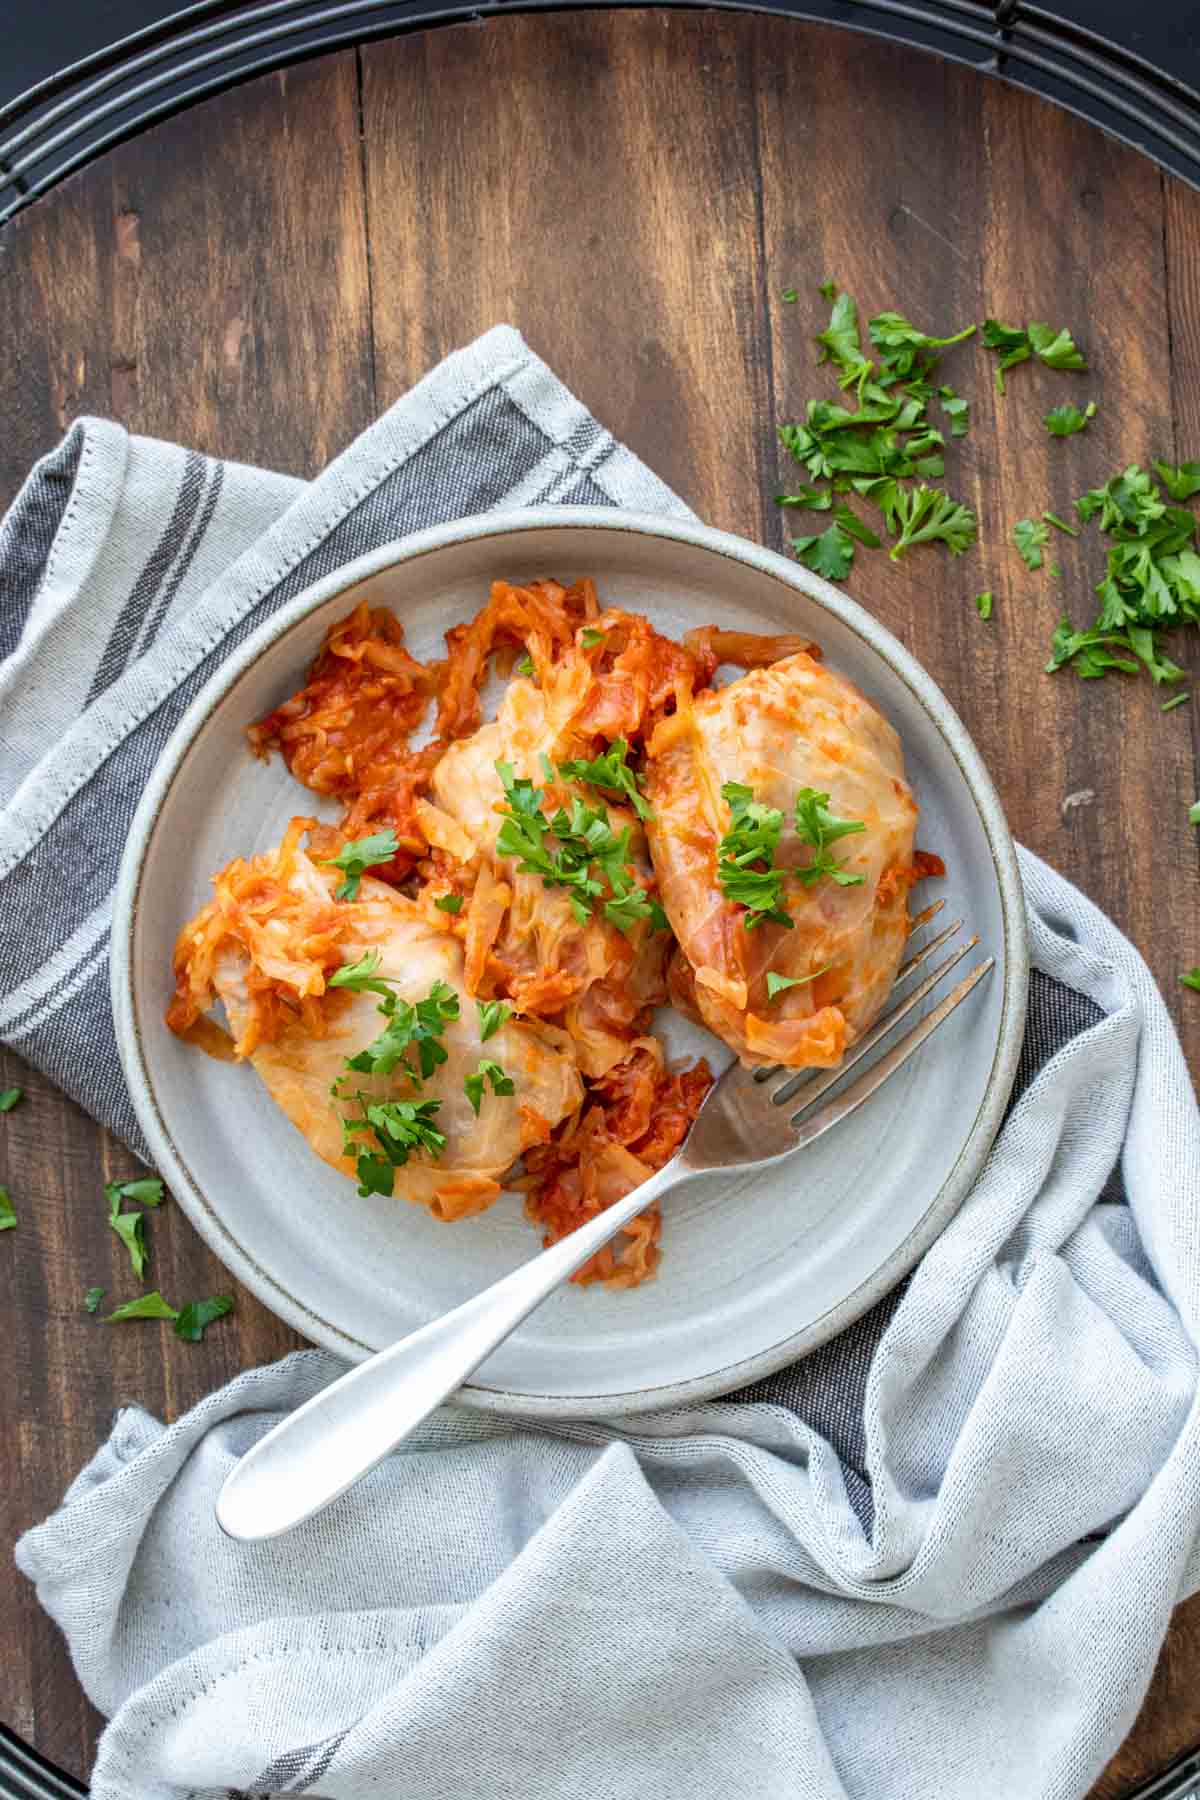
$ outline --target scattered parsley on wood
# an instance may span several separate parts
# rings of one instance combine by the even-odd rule
[[[1174,696],[1161,704],[1160,711],[1167,713],[1186,703],[1189,698],[1189,693],[1185,691]]]
[[[157,1289],[121,1305],[107,1316],[107,1322],[117,1322],[139,1319],[176,1319],[178,1315]]]
[[[1153,466],[1169,496],[1176,501],[1185,501],[1200,492],[1200,462],[1192,461],[1176,466],[1155,460]]]
[[[1188,823],[1192,826],[1200,826],[1200,799],[1189,808],[1188,815]],[[1183,699],[1187,699],[1186,695],[1176,696],[1176,700]]]
[[[93,1287],[86,1291],[83,1304],[85,1311],[89,1314],[96,1314],[107,1290],[101,1287]]]
[[[165,1187],[160,1177],[146,1177],[106,1183],[104,1190],[111,1214],[117,1211],[122,1201],[127,1200],[135,1204],[156,1207],[164,1201]]]
[[[995,377],[996,391],[1003,396],[1005,391],[1004,376],[1007,371],[1034,356],[1048,366],[1057,369],[1086,370],[1086,361],[1067,329],[1057,329],[1042,322],[1032,322],[1024,328],[1007,326],[994,319],[987,319],[983,327],[983,342],[999,356]]]
[[[0,1092],[0,1113],[8,1113],[23,1099],[23,1089],[19,1087],[14,1087]]]
[[[353,902],[357,899],[362,876],[367,868],[389,862],[398,852],[401,845],[390,827],[383,831],[346,843],[336,857],[323,859],[324,866],[333,866],[342,870],[345,878],[335,892],[335,899]]]
[[[950,422],[951,435],[955,437],[965,436],[969,428],[969,402],[948,385],[943,385],[938,388],[939,401]]]
[[[1075,539],[1081,535],[1079,529],[1057,515],[1049,511],[1044,511],[1041,516],[1043,521]]]
[[[460,914],[464,903],[462,894],[451,893],[438,897],[434,902],[435,907],[442,912],[452,915]]]
[[[1090,420],[1095,416],[1097,409],[1096,402],[1090,402],[1082,412],[1072,404],[1061,405],[1045,415],[1043,421],[1046,430],[1053,436],[1064,437],[1083,431]]]
[[[834,523],[821,534],[796,537],[791,540],[791,547],[800,562],[827,580],[841,582],[848,575],[854,559],[855,548],[852,539],[840,525]]]
[[[5,1186],[0,1186],[0,1232],[16,1228],[17,1218],[9,1192]]]
[[[986,590],[976,596],[974,604],[981,619],[986,621],[991,619],[993,611],[993,594],[991,590]]]
[[[786,303],[795,303],[798,298],[798,290],[794,287],[788,287],[782,291],[781,298]]]
[[[828,301],[832,301],[836,295],[837,289],[837,283],[831,278],[827,278],[818,286],[818,292]]]
[[[976,539],[976,521],[973,512],[943,492],[921,484],[914,489],[897,491],[893,513],[899,525],[899,535],[890,552],[893,561],[916,543],[939,541],[944,543],[953,556],[966,551]]]
[[[1049,540],[1049,528],[1044,522],[1027,519],[1018,520],[1013,529],[1013,538],[1022,559],[1030,570],[1036,571],[1043,566],[1043,548]]]
[[[187,1303],[178,1313],[175,1323],[175,1335],[185,1342],[200,1342],[207,1326],[231,1312],[234,1304],[232,1298],[227,1296],[217,1296],[200,1301]]]
[[[834,496],[832,490],[824,489],[809,485],[801,485],[795,493],[777,493],[774,498],[777,505],[817,511],[828,511],[832,508]]]
[[[1194,991],[1200,992],[1200,967],[1193,967],[1192,969],[1180,975],[1179,979],[1182,985]]]
[[[149,1259],[145,1236],[144,1211],[122,1211],[125,1200],[140,1206],[156,1207],[163,1202],[165,1191],[163,1182],[157,1176],[105,1183],[104,1189],[110,1227],[127,1251],[134,1274],[142,1280]]]
[[[485,1081],[490,1084],[493,1094],[498,1097],[506,1097],[515,1094],[515,1084],[498,1063],[485,1058],[480,1060],[475,1072],[465,1077],[464,1090],[476,1116],[479,1116],[485,1089]]]

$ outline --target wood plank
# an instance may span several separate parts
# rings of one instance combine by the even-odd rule
[[[757,536],[768,384],[762,310],[750,32],[735,15],[597,11],[507,18],[363,47],[363,118],[373,265],[377,376],[381,404],[393,398],[442,355],[500,320],[512,322],[582,400],[711,523]]]
[[[6,503],[36,459],[83,410],[116,417],[131,429],[301,474],[313,474],[375,415],[355,53],[347,52],[247,85],[171,120],[92,165],[11,223],[0,237],[8,304],[0,313],[0,360],[12,398],[0,451],[0,498]],[[108,1326],[81,1308],[87,1287],[104,1285],[107,1307],[139,1292],[125,1252],[106,1224],[102,1183],[137,1171],[132,1158],[40,1077],[7,1056],[3,1084],[25,1084],[28,1100],[0,1123],[0,1168],[21,1215],[0,1256],[0,1303],[26,1351],[0,1393],[0,1437],[11,1449],[0,1501],[0,1536],[6,1544],[47,1514],[106,1435],[114,1408],[134,1398],[159,1417],[174,1417],[243,1368],[275,1359],[300,1341],[228,1277],[171,1203],[149,1218],[150,1281],[174,1301],[236,1290],[237,1310],[196,1345],[183,1344],[161,1323]],[[0,1583],[0,1717],[70,1772],[86,1779],[101,1722],[84,1701],[60,1638],[23,1578]]]

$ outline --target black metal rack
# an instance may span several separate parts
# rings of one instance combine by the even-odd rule
[[[0,224],[88,159],[159,118],[247,77],[347,44],[510,11],[561,10],[561,0],[296,0],[202,0],[81,59],[0,106]],[[1151,156],[1168,169],[1200,188],[1200,91],[1091,29],[1021,0],[853,0],[709,0],[724,9],[767,11],[837,25],[924,49],[1040,93]],[[665,5],[695,5],[698,0],[658,0]],[[641,4],[644,0],[602,0],[606,4]]]
[[[569,0],[298,0],[202,0],[119,38],[0,104],[0,225],[89,159],[152,123],[240,80],[351,43],[514,11],[563,10]],[[934,53],[1041,94],[1143,152],[1200,189],[1200,90],[1107,36],[1022,0],[795,0],[656,0],[659,4],[770,12],[855,30]],[[87,1791],[0,1724],[0,1800],[76,1800]],[[1129,1800],[1200,1800],[1200,1752],[1188,1755]],[[1158,46],[1200,72],[1200,26],[1189,5],[1182,10],[1184,39],[1158,33]],[[574,4],[641,5],[647,0],[574,0]],[[1156,14],[1159,28],[1181,10],[1169,6]]]

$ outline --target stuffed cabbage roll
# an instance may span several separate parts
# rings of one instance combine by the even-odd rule
[[[649,744],[645,778],[654,813],[647,829],[661,896],[679,945],[669,974],[672,1000],[723,1038],[746,1064],[779,1063],[797,1067],[834,1065],[877,1015],[894,980],[909,927],[907,899],[910,886],[934,862],[913,853],[917,809],[906,780],[900,742],[891,725],[851,683],[802,652],[703,693],[658,726]]]

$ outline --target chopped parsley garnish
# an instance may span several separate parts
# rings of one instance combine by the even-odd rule
[[[93,1287],[86,1291],[83,1303],[85,1311],[90,1314],[95,1314],[98,1310],[99,1306],[105,1295],[106,1291],[103,1287]]]
[[[832,508],[834,496],[831,490],[802,484],[795,493],[788,494],[782,493],[775,495],[775,503],[779,505],[817,511],[828,511]]]
[[[1182,985],[1194,991],[1200,992],[1200,967],[1194,967],[1185,973],[1181,974],[1179,978]]]
[[[105,1184],[105,1196],[110,1208],[110,1216],[118,1211],[121,1201],[127,1200],[135,1204],[156,1207],[162,1203],[165,1195],[165,1187],[161,1178],[147,1177]]]
[[[897,376],[907,376],[912,372],[918,353],[952,346],[973,335],[976,329],[973,323],[952,336],[932,337],[920,331],[901,315],[895,312],[885,312],[871,319],[868,328],[872,343],[881,353],[885,370]]]
[[[521,872],[540,875],[546,886],[567,888],[573,916],[581,926],[588,922],[596,902],[601,900],[603,917],[626,934],[642,919],[657,930],[667,923],[661,908],[630,874],[630,827],[614,833],[606,810],[573,797],[569,809],[561,807],[549,818],[543,811],[544,791],[524,778],[516,778],[510,763],[496,763],[506,800],[496,846],[498,855],[515,858]]]
[[[1046,429],[1053,436],[1064,437],[1083,431],[1090,420],[1095,416],[1097,409],[1096,402],[1089,402],[1085,410],[1081,411],[1071,403],[1053,409],[1044,416],[1043,422]]]
[[[6,1113],[10,1111],[19,1103],[23,1096],[23,1090],[19,1087],[14,1087],[0,1092],[0,1113]]]
[[[1160,709],[1164,714],[1186,703],[1189,697],[1189,693],[1184,691],[1163,702]]]
[[[394,1190],[395,1169],[405,1165],[413,1151],[425,1151],[436,1161],[448,1141],[432,1122],[441,1105],[439,1101],[381,1100],[359,1089],[352,1095],[339,1097],[356,1101],[362,1110],[358,1117],[342,1117],[343,1154],[355,1157],[361,1197],[379,1193],[390,1196]]]
[[[144,1276],[147,1259],[147,1253],[144,1231],[144,1214],[140,1212],[110,1214],[110,1226],[126,1248],[134,1274],[140,1279]]]
[[[602,631],[591,627],[582,629],[580,636],[581,645],[585,648],[594,648],[604,644],[606,640],[606,634]]]
[[[17,1222],[17,1218],[9,1192],[5,1186],[0,1186],[0,1232],[15,1228]]]
[[[786,303],[795,303],[798,298],[798,290],[794,287],[789,287],[782,290],[781,299]]]
[[[117,1308],[107,1316],[107,1323],[138,1319],[177,1319],[177,1310],[168,1304],[159,1291],[154,1290]]]
[[[827,971],[831,964],[820,968],[803,977],[795,978],[784,977],[773,970],[767,972],[766,983],[768,998],[772,1001],[781,991],[812,982]]]
[[[527,653],[519,659],[514,668],[514,674],[532,679],[537,674],[530,655]]]
[[[1067,329],[1056,330],[1043,322],[1032,322],[1025,328],[1006,326],[993,319],[987,319],[983,327],[983,340],[987,347],[997,352],[999,359],[995,377],[997,393],[1005,394],[1004,373],[1035,355],[1044,363],[1056,369],[1086,369],[1086,362]]]
[[[1044,511],[1041,516],[1043,521],[1069,536],[1077,539],[1080,534],[1079,529],[1057,515],[1049,511]]]
[[[1047,572],[1050,579],[1057,581],[1062,579],[1062,572],[1061,567],[1057,561],[1052,561],[1049,565]]]
[[[1176,501],[1186,501],[1200,491],[1200,462],[1192,461],[1177,466],[1156,460],[1153,466],[1169,496]]]
[[[460,914],[464,903],[462,894],[451,893],[438,897],[434,902],[435,907],[442,912],[452,915]]]
[[[175,1335],[184,1341],[199,1343],[207,1326],[233,1310],[233,1299],[227,1296],[216,1296],[205,1300],[187,1303],[178,1313],[175,1325]]]
[[[1043,566],[1043,548],[1049,540],[1049,527],[1042,520],[1021,519],[1013,527],[1013,537],[1022,559],[1030,570],[1036,571]]]
[[[476,1001],[477,1009],[480,1041],[485,1042],[498,1032],[512,1015],[512,1008],[506,1001]]]
[[[981,619],[986,621],[991,619],[993,611],[993,594],[991,590],[985,590],[976,596],[974,604]]]
[[[939,541],[944,542],[952,555],[963,554],[976,539],[976,519],[972,511],[943,492],[921,484],[912,490],[897,490],[892,510],[900,531],[897,541],[890,551],[891,560],[896,560],[906,550],[916,543]]]
[[[393,978],[379,976],[377,972],[381,963],[381,955],[378,950],[370,949],[353,962],[345,963],[328,978],[327,986],[341,988],[354,992],[375,992],[385,996],[391,996],[395,983]]]
[[[795,798],[795,828],[800,841],[812,847],[814,854],[809,863],[794,872],[804,886],[812,886],[825,875],[841,886],[863,885],[865,875],[849,873],[829,855],[828,846],[845,836],[865,831],[865,821],[836,818],[829,810],[830,794],[803,787]]]
[[[837,284],[832,278],[828,278],[819,284],[818,291],[826,300],[831,301],[833,300],[837,291]]]
[[[515,1094],[515,1084],[498,1063],[485,1058],[480,1060],[476,1072],[464,1078],[464,1090],[475,1114],[479,1115],[485,1088],[485,1080],[490,1084],[493,1094],[498,1097],[506,1097]]]
[[[718,881],[725,898],[746,908],[742,923],[751,930],[766,919],[792,929],[792,920],[782,905],[785,871],[773,866],[783,826],[783,812],[755,802],[751,787],[731,782],[723,784],[720,795],[730,809],[730,826],[718,846]]]
[[[622,736],[613,741],[605,752],[592,759],[577,759],[566,761],[559,766],[559,775],[621,796],[631,805],[640,820],[647,821],[652,815],[651,808],[642,795],[638,773],[628,766],[628,743]]]
[[[459,1017],[460,1007],[458,994],[444,982],[436,981],[425,999],[412,1005],[388,991],[378,1009],[386,1021],[384,1031],[360,1052],[346,1059],[346,1069],[359,1073],[390,1076],[398,1068],[414,1083],[430,1078],[438,1066],[447,1061],[447,1053],[441,1040],[447,1023]],[[417,1067],[413,1067],[408,1053],[416,1049]]]
[[[362,876],[367,868],[390,861],[399,851],[401,845],[390,827],[383,831],[347,843],[336,857],[323,859],[324,866],[334,866],[343,871],[345,878],[336,890],[335,899],[353,901],[357,899]]]

